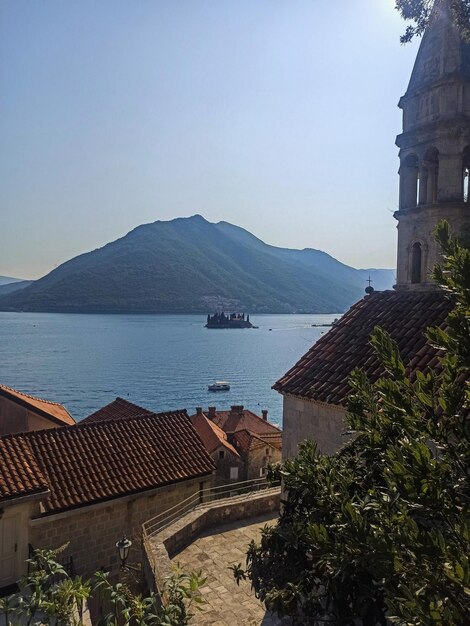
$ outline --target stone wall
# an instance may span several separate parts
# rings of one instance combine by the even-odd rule
[[[183,500],[198,492],[202,488],[207,488],[211,486],[212,477],[188,481],[136,495],[116,499],[108,502],[31,520],[29,532],[30,542],[34,548],[54,549],[69,543],[61,557],[72,556],[76,573],[82,575],[88,575],[101,568],[111,571],[118,567],[118,559],[115,544],[124,534],[133,541],[129,562],[138,562],[141,558],[141,529],[143,522],[178,504]]]
[[[211,456],[215,463],[217,468],[215,476],[215,483],[217,486],[226,484],[232,482],[236,482],[244,480],[244,468],[243,461],[238,457],[233,454],[224,446],[219,446],[211,455]],[[238,474],[236,478],[231,479],[231,468],[235,467],[238,468]],[[220,458],[220,452],[223,452],[223,458]]]
[[[433,232],[438,222],[442,219],[446,219],[451,224],[452,232],[467,240],[470,239],[470,205],[466,204],[450,206],[441,205],[418,207],[406,212],[399,213],[398,234],[397,277],[398,288],[417,289],[427,288],[431,281],[431,273],[435,263],[441,260],[441,255],[434,237]],[[411,284],[411,269],[412,247],[415,242],[421,243],[422,252],[422,265],[421,282],[417,284]]]
[[[344,434],[346,427],[345,419],[346,411],[344,407],[311,401],[306,399],[288,395],[284,395],[283,402],[283,459],[291,458],[297,454],[299,443],[307,439],[311,439],[317,442],[320,452],[327,454],[334,454],[348,439]]]
[[[159,533],[150,538],[144,538],[142,562],[146,585],[149,589],[161,592],[164,580],[172,573],[171,559],[199,536],[202,532],[219,525],[226,523],[258,516],[270,512],[279,511],[280,505],[280,487],[268,489],[259,493],[250,493],[243,496],[237,496],[212,503],[189,513]]]
[[[269,464],[275,464],[280,462],[282,454],[281,451],[266,443],[266,446],[257,448],[248,452],[246,463],[246,480],[249,480],[259,478],[265,475],[265,471],[261,472],[261,470],[266,470]]]

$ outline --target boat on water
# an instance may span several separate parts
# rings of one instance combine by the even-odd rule
[[[221,391],[228,391],[230,390],[230,386],[229,382],[225,381],[215,381],[215,382],[209,385],[208,387],[208,391],[214,392]]]

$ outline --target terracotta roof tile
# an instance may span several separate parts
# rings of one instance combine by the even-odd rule
[[[229,411],[217,411],[210,419],[226,433],[231,433],[245,429],[256,434],[273,433],[280,434],[281,432],[279,428],[260,417],[250,410],[245,409],[240,413]]]
[[[30,395],[11,388],[4,385],[0,385],[0,395],[29,408],[50,419],[60,425],[74,425],[75,421],[63,405],[51,401],[40,399]]]
[[[128,401],[122,398],[118,397],[115,400],[83,419],[80,424],[110,420],[125,419],[145,415],[152,415],[151,411]]]
[[[159,414],[151,414],[140,417],[112,420],[88,424],[80,424],[73,428],[52,429],[11,436],[9,446],[15,441],[22,450],[29,449],[39,471],[39,476],[43,476],[50,490],[50,494],[44,503],[46,514],[86,505],[163,486],[183,480],[210,474],[216,468],[193,427],[185,410]],[[6,481],[10,471],[11,459],[0,457],[0,484]],[[21,476],[16,489],[27,488],[30,476]]]
[[[0,439],[0,502],[5,500],[47,492],[48,488],[48,484],[40,469],[27,441],[21,437],[9,435]]]
[[[426,343],[424,332],[430,326],[445,327],[445,320],[452,307],[451,299],[441,290],[421,292],[408,292],[392,291],[376,292],[358,302],[323,336],[309,350],[273,387],[281,393],[299,396],[331,404],[342,405],[350,391],[348,379],[354,367],[363,367],[371,383],[385,374],[370,343],[370,336],[376,324],[388,331],[397,343],[404,362],[410,373],[437,365],[437,350]]]
[[[268,440],[263,436],[259,436],[245,429],[234,432],[232,437],[235,445],[241,452],[245,454],[251,451],[259,448],[263,448],[267,446],[272,447],[278,447],[273,445],[273,442]]]
[[[228,442],[227,437],[223,430],[201,413],[202,414],[195,414],[190,417],[192,423],[208,452],[212,454],[215,450],[221,446],[225,447],[229,452],[238,457],[239,455],[237,451],[232,444]]]

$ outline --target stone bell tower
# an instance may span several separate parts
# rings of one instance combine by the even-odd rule
[[[399,106],[403,112],[403,133],[398,136],[396,142],[400,150],[400,188],[399,209],[395,214],[398,225],[397,290],[434,288],[430,274],[439,254],[432,232],[440,219],[447,219],[455,235],[466,237],[470,234],[470,45],[464,42],[449,17],[449,0],[436,0],[433,17],[423,37],[406,94],[400,99]]]

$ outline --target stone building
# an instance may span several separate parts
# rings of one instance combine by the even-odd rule
[[[398,136],[397,144],[400,149],[400,194],[399,209],[395,214],[398,226],[397,283],[394,290],[372,293],[354,305],[273,387],[283,395],[283,448],[285,457],[295,456],[300,442],[308,438],[317,441],[320,450],[326,453],[336,452],[344,441],[346,402],[350,389],[347,378],[355,367],[363,368],[372,383],[384,374],[369,340],[374,327],[379,325],[389,332],[398,344],[403,359],[410,374],[437,365],[436,350],[426,343],[424,332],[428,326],[445,326],[445,319],[452,306],[450,299],[433,283],[430,273],[440,255],[432,233],[438,221],[444,218],[448,221],[454,234],[464,238],[470,233],[470,202],[469,185],[470,151],[470,45],[464,43],[449,17],[448,0],[437,0],[432,21],[423,37],[406,94],[401,99],[399,105],[403,112],[403,133]]]
[[[282,432],[267,420],[268,411],[263,411],[261,417],[239,405],[233,405],[229,411],[219,411],[214,407],[209,407],[208,411],[204,413],[201,407],[196,408],[196,414],[190,417],[193,424],[217,466],[216,478],[217,484],[224,484],[230,482],[249,480],[265,476],[269,465],[280,462],[282,454]]]
[[[101,568],[113,571],[118,563],[115,544],[124,534],[133,539],[138,550],[143,522],[211,486],[214,464],[193,427],[186,412],[180,411],[157,414],[147,411],[140,415],[117,419],[98,420],[76,426],[9,435],[0,438],[0,588],[12,583],[25,573],[29,547],[54,549],[69,544],[61,557],[69,563],[75,573],[87,575]]]
[[[217,486],[226,484],[230,482],[235,482],[243,480],[244,472],[244,463],[238,451],[228,440],[227,434],[213,422],[207,418],[200,407],[196,407],[196,413],[190,417],[192,423],[208,452],[216,465],[215,482]]]
[[[61,404],[37,398],[4,385],[0,385],[0,436],[8,434],[51,428],[55,428],[67,425],[75,425],[75,420]]]

